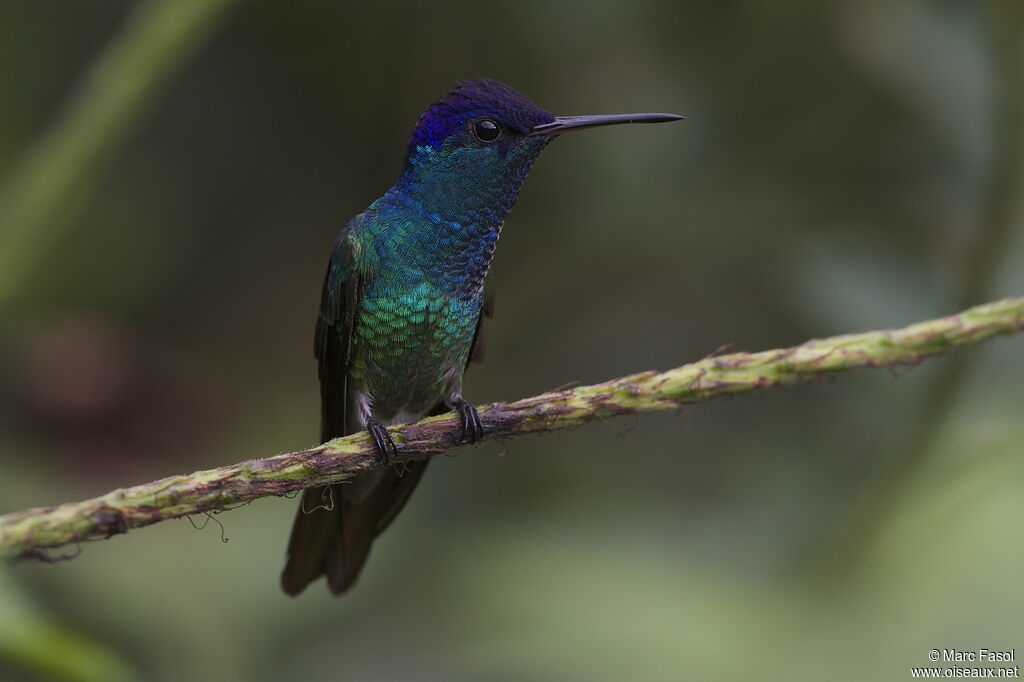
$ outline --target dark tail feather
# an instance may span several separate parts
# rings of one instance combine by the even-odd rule
[[[425,471],[427,459],[368,472],[355,477],[349,482],[305,491],[294,521],[287,551],[287,561],[281,576],[281,587],[285,593],[295,597],[322,575],[326,575],[329,589],[335,595],[343,594],[354,585],[366,561],[374,539],[387,528],[404,506]],[[322,442],[348,433],[342,410],[337,408],[339,397],[331,392],[323,394]],[[440,402],[430,414],[439,414],[448,409]]]
[[[306,490],[303,494],[293,525],[287,549],[287,563],[281,575],[281,587],[288,595],[295,596],[302,592],[307,585],[323,574],[324,556],[332,544],[342,523],[342,485],[331,486]]]
[[[326,574],[329,590],[336,595],[344,593],[354,585],[368,556],[373,540],[393,521],[412,493],[426,468],[427,461],[415,461],[402,467],[380,470],[361,475],[351,482],[306,491],[294,523],[288,549],[288,559],[281,577],[282,588],[289,595],[298,595],[309,583]]]

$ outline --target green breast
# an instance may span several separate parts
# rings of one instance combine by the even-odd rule
[[[480,308],[479,302],[463,301],[446,294],[424,281],[413,287],[373,287],[363,295],[355,320],[351,376],[354,387],[370,392],[376,418],[386,420],[398,413],[426,414],[443,398],[452,381],[460,381],[472,341]]]

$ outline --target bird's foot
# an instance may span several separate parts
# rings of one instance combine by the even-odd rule
[[[459,413],[461,420],[462,432],[460,438],[460,442],[475,444],[481,441],[484,436],[484,428],[479,413],[476,408],[464,399],[460,398],[453,403],[454,409]]]
[[[397,457],[397,448],[392,436],[387,428],[378,422],[370,420],[366,426],[375,444],[378,454],[378,460],[380,464],[385,465],[393,463]]]

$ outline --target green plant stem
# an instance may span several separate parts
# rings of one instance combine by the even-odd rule
[[[0,191],[0,305],[6,302],[73,222],[71,207],[82,201],[84,190],[93,182],[99,168],[138,123],[142,111],[174,73],[201,44],[233,0],[146,0],[130,11],[121,30],[90,67],[59,118],[13,171]]]
[[[1024,296],[974,307],[960,314],[919,323],[901,329],[866,332],[810,341],[791,348],[711,357],[664,372],[644,372],[595,385],[548,393],[510,403],[493,403],[479,408],[488,440],[575,427],[595,420],[629,414],[679,409],[686,404],[758,389],[820,380],[844,370],[912,364],[952,349],[975,345],[992,337],[1017,333],[1024,329]],[[54,507],[31,509],[0,516],[0,557],[44,558],[42,550],[121,533],[167,519],[228,509],[265,496],[290,494],[309,487],[341,482],[380,465],[370,440],[364,432],[330,441],[314,448],[236,464],[113,491],[101,497]],[[452,413],[391,429],[399,448],[398,461],[438,455],[459,444],[459,422]]]
[[[993,161],[983,201],[978,229],[965,253],[961,305],[972,305],[985,299],[999,271],[999,265],[1019,221],[1021,192],[1024,187],[1024,50],[1021,38],[1024,33],[1024,5],[1018,0],[989,0],[989,26],[992,33],[995,99],[993,107]],[[872,484],[846,521],[844,530],[833,533],[834,544],[821,554],[821,561],[814,569],[825,585],[838,583],[855,574],[887,522],[897,510],[911,481],[916,478],[945,434],[941,425],[947,423],[972,367],[972,356],[964,354],[951,359],[934,377],[923,401],[916,423],[907,440]]]

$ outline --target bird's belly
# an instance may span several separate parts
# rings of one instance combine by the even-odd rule
[[[427,414],[445,395],[451,386],[461,381],[480,310],[479,305],[442,294],[425,285],[403,292],[364,296],[356,320],[352,376],[367,396],[372,417],[384,423],[415,420]]]

